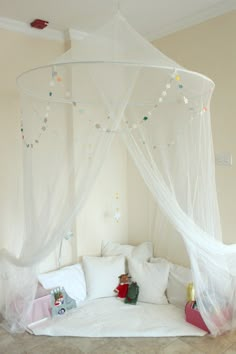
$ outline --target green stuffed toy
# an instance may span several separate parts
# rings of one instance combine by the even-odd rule
[[[130,304],[131,304],[135,305],[137,303],[139,292],[139,287],[137,283],[135,282],[133,282],[129,285],[127,294],[125,299],[125,303]]]

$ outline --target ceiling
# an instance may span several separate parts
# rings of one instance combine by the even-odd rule
[[[62,32],[70,28],[83,32],[89,32],[106,22],[119,7],[120,10],[134,28],[147,39],[151,40],[204,21],[211,18],[236,9],[236,0],[119,0],[40,0],[36,1],[28,0],[0,0],[0,23],[15,21],[29,25],[31,21],[37,18],[49,21],[49,27],[45,31],[55,30]]]

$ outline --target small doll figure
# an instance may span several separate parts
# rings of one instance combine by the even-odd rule
[[[114,291],[115,292],[116,292],[118,297],[121,298],[125,298],[127,294],[128,290],[130,277],[129,278],[128,273],[124,274],[121,274],[119,277],[119,284]]]

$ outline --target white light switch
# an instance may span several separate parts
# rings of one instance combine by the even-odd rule
[[[228,166],[232,166],[233,163],[232,158],[232,154],[227,152],[223,152],[221,153],[216,153],[215,157],[215,161],[217,165]]]

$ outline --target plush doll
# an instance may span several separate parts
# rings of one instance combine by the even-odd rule
[[[115,292],[116,292],[118,297],[121,298],[125,298],[127,294],[128,290],[130,277],[129,278],[128,273],[124,274],[121,274],[119,277],[119,284],[114,291]]]
[[[125,303],[130,304],[136,305],[138,299],[139,291],[139,287],[137,283],[135,282],[133,282],[129,285],[127,294],[125,299]]]

